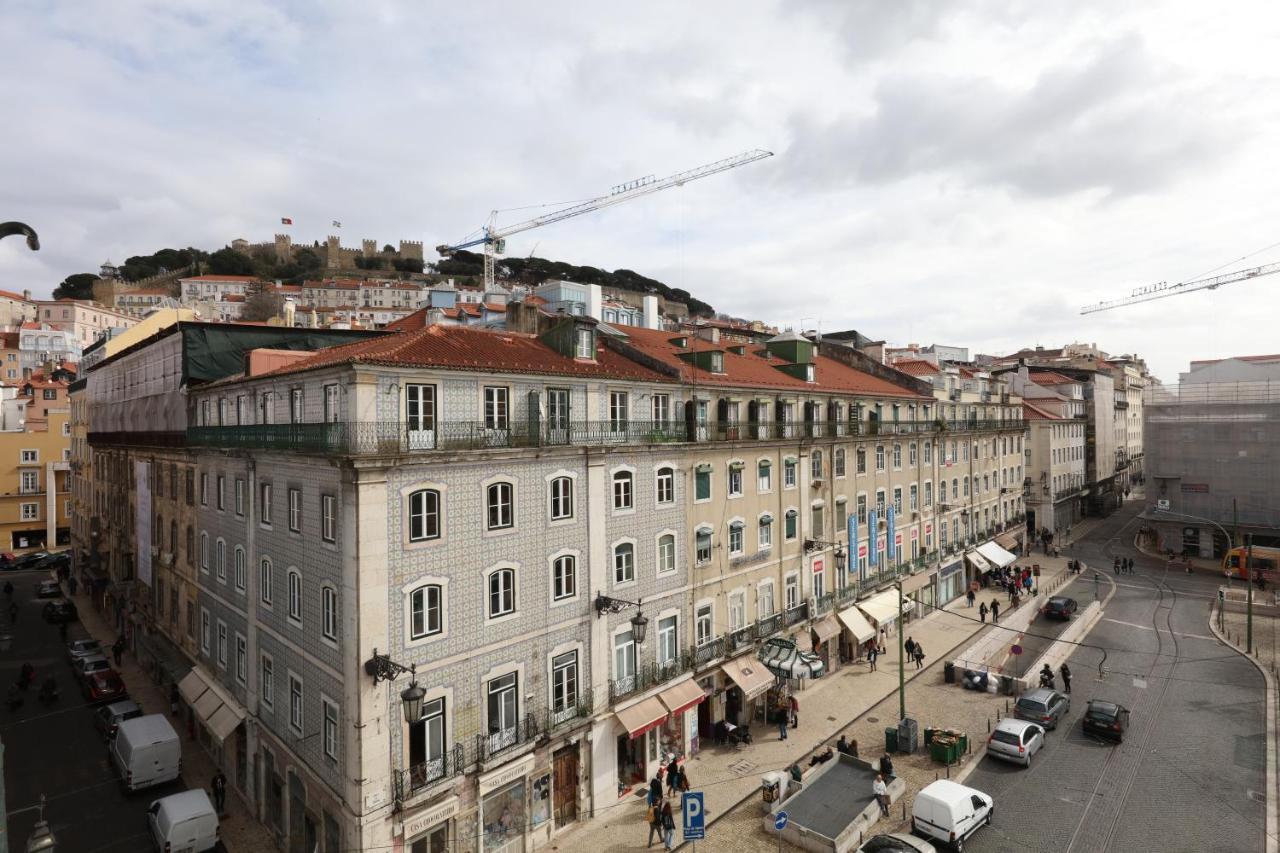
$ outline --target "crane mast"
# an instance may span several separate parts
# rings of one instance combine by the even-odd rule
[[[480,238],[451,245],[437,245],[436,251],[444,257],[474,246],[483,246],[485,292],[489,291],[494,287],[496,255],[503,253],[506,237],[596,211],[726,171],[773,156],[772,152],[760,149],[754,149],[734,156],[676,173],[660,179],[652,175],[613,186],[609,193],[586,201],[570,205],[527,220],[499,228],[495,222],[499,211],[493,210]]]
[[[1170,284],[1163,282],[1134,289],[1130,295],[1113,300],[1109,300],[1082,307],[1080,311],[1081,315],[1099,312],[1129,305],[1161,299],[1199,290],[1212,290],[1223,285],[1280,272],[1280,263],[1273,263],[1211,277],[1182,283]]]

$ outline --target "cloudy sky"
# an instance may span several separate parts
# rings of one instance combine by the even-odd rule
[[[491,211],[586,198],[633,177],[667,174],[755,147],[776,152],[770,160],[510,240],[508,252],[639,271],[690,291],[729,314],[830,330],[852,327],[892,342],[949,343],[1000,354],[1024,345],[1090,341],[1111,352],[1138,352],[1168,381],[1193,358],[1277,351],[1280,276],[1082,318],[1079,306],[1145,286],[1279,259],[1280,224],[1280,62],[1280,14],[1273,4],[1180,2],[1039,4],[999,0],[644,3],[232,3],[197,0],[100,4],[10,0],[0,34],[0,108],[8,118],[0,151],[0,219],[24,219],[39,229],[45,249],[32,254],[13,238],[0,243],[0,288],[47,294],[65,275],[167,246],[220,247],[235,237],[268,240],[289,215],[295,240],[323,239],[337,218],[344,241],[418,239],[429,245],[463,238]],[[515,222],[531,212],[513,209],[498,221]]]

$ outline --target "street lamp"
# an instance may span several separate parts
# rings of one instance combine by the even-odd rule
[[[617,613],[629,607],[634,607],[638,610],[630,620],[633,639],[637,646],[643,644],[647,631],[648,620],[640,611],[640,601],[633,602],[609,597],[599,593],[594,602],[598,618],[606,613]]]
[[[364,664],[365,673],[374,678],[375,685],[381,681],[390,681],[402,674],[411,674],[411,684],[400,695],[402,700],[404,719],[410,725],[419,721],[421,717],[422,704],[426,691],[416,681],[416,665],[404,666],[395,662],[388,656],[379,654],[375,646],[372,657]]]

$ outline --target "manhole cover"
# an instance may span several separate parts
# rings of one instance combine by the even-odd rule
[[[740,776],[745,775],[756,768],[758,764],[745,760],[741,760],[730,765],[729,768],[733,773]]]
[[[867,722],[872,723],[878,723],[879,721],[880,720],[876,717],[867,717]]]

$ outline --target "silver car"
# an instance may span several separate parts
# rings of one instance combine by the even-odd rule
[[[1049,688],[1037,688],[1022,695],[1017,701],[1014,707],[1014,713],[1017,718],[1034,722],[1051,730],[1056,728],[1063,717],[1070,711],[1070,698]]]
[[[103,649],[98,640],[89,638],[87,639],[80,639],[71,641],[67,646],[68,652],[68,659],[73,665],[77,664],[79,660],[89,656],[103,656]]]
[[[74,673],[82,683],[86,681],[89,675],[111,669],[111,663],[106,657],[100,654],[86,656],[73,663]]]
[[[999,721],[988,740],[988,754],[995,758],[1012,761],[1030,767],[1032,756],[1045,746],[1045,731],[1039,724],[1012,718],[1004,718]]]

